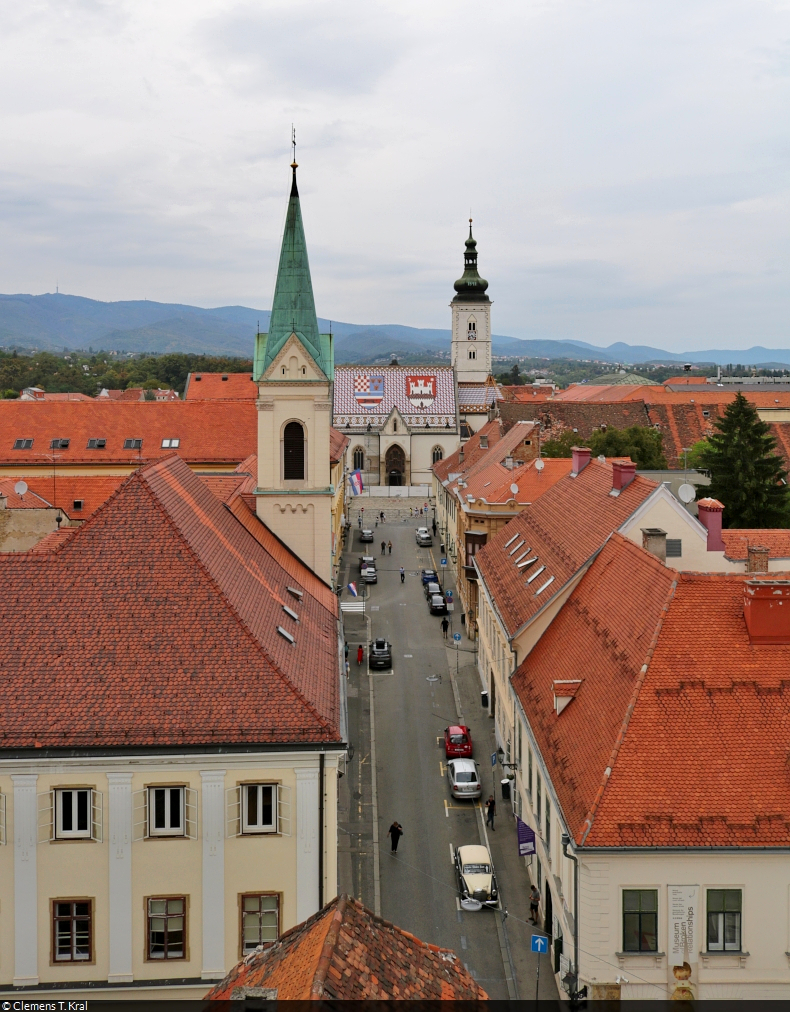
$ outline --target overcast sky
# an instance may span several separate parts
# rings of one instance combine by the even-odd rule
[[[489,280],[496,334],[649,344],[672,349],[790,345],[790,0],[499,0],[485,5],[464,0],[266,0],[239,4],[212,0],[26,0],[0,6],[0,292],[62,291],[103,300],[148,299],[202,305],[270,306],[289,182],[291,122],[297,128],[300,191],[319,315],[348,322],[448,327],[452,282],[460,275],[466,223],[471,207],[483,275]]]

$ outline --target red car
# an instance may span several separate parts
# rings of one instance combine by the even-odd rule
[[[446,758],[472,758],[473,746],[470,730],[467,726],[459,725],[454,725],[446,728],[444,741]]]

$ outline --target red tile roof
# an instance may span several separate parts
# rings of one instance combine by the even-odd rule
[[[89,396],[79,392],[67,392],[49,393],[44,391],[39,388],[26,388],[21,394],[20,399],[24,401],[79,401],[92,400]]]
[[[199,400],[255,400],[258,395],[258,386],[252,381],[252,372],[234,373],[189,373],[183,398],[188,401]]]
[[[341,461],[350,441],[348,437],[330,425],[330,463],[334,464]]]
[[[480,436],[488,436],[488,448],[492,447],[502,438],[503,428],[499,419],[493,419],[487,423],[458,449],[432,466],[432,470],[440,482],[446,481],[450,474],[459,474],[468,469],[478,460],[487,453],[487,448],[480,447]],[[463,461],[459,457],[463,451]]]
[[[552,386],[548,385],[533,386],[530,384],[526,385],[503,385],[500,389],[505,401],[519,403],[524,403],[537,402],[550,399],[555,395]]]
[[[15,486],[21,480],[17,477],[0,478],[0,497],[6,498],[6,509],[43,509],[54,508],[51,502],[32,491],[19,495],[15,490]]]
[[[573,461],[569,458],[543,458],[543,470],[536,468],[534,459],[512,469],[505,468],[499,460],[488,463],[469,478],[465,488],[458,490],[464,501],[468,503],[470,495],[478,501],[471,509],[493,504],[504,504],[513,498],[519,505],[532,503],[571,471]],[[513,493],[511,486],[518,485],[518,491]]]
[[[790,723],[790,644],[763,645],[751,642],[743,616],[744,583],[751,575],[674,573],[624,538],[614,535],[511,680],[549,771],[564,816],[578,844],[591,847],[757,847],[790,845],[790,782],[787,775],[787,727]],[[558,716],[553,708],[553,682],[558,678],[583,678],[574,699]]]
[[[0,401],[0,465],[46,464],[51,453],[50,443],[53,438],[70,439],[69,448],[56,450],[59,466],[73,464],[133,464],[170,456],[172,449],[162,447],[162,440],[178,438],[178,455],[191,463],[237,463],[257,451],[257,413],[254,402],[151,402],[131,403],[92,400],[66,403]],[[19,438],[34,439],[31,450],[13,450],[14,441]],[[124,440],[143,438],[142,450],[124,449]],[[88,440],[106,438],[106,448],[87,449]]]
[[[132,473],[115,494],[53,552],[0,554],[0,612],[5,648],[0,655],[0,709],[6,713],[0,747],[43,745],[70,747],[81,744],[124,745],[337,741],[339,737],[339,684],[337,602],[330,589],[277,540],[238,498],[230,509],[223,505],[177,455]],[[294,636],[294,645],[276,631],[279,625]],[[283,611],[286,605],[299,615],[298,624]],[[290,594],[288,586],[304,592],[301,601]],[[47,628],[46,636],[30,635],[33,628]]]
[[[8,508],[59,508],[71,519],[78,520],[87,518],[117,490],[124,480],[124,476],[96,474],[85,475],[57,474],[54,478],[51,474],[27,476],[23,479],[30,489],[22,498],[15,494],[14,487],[20,479],[13,477],[0,480],[0,494],[7,494],[4,490],[9,490]],[[75,501],[82,501],[82,509],[74,507]]]
[[[722,530],[721,534],[725,547],[725,557],[731,560],[746,560],[748,546],[761,546],[769,549],[769,558],[790,558],[790,530],[784,529],[729,529]]]
[[[535,502],[516,516],[475,555],[476,563],[497,611],[509,635],[513,636],[528,621],[587,563],[606,541],[659,486],[638,474],[619,496],[611,496],[613,470],[611,462],[601,463],[594,458],[575,478],[569,474],[561,479]]]
[[[465,968],[455,953],[424,942],[370,912],[357,900],[344,896],[336,899],[306,921],[289,930],[276,941],[256,950],[236,965],[230,973],[205,996],[207,1000],[228,1000],[242,997],[245,988],[262,988],[276,992],[277,1000],[486,1000],[488,996]]]

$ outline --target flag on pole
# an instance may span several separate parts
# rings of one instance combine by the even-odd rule
[[[363,490],[363,481],[361,472],[358,468],[349,475],[349,482],[353,496],[359,495]]]
[[[353,581],[348,584],[348,588],[353,597],[357,597],[358,593],[356,585]]]

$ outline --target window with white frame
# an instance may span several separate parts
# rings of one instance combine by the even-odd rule
[[[265,942],[275,941],[279,935],[279,896],[275,894],[256,894],[241,895],[241,945],[242,955],[246,955]]]
[[[91,838],[91,789],[79,789],[59,789],[55,791],[55,835],[56,839],[81,838]]]
[[[742,890],[738,889],[707,889],[707,947],[709,951],[741,951],[741,943]]]
[[[178,448],[180,445],[180,438],[163,438],[161,444],[161,448]]]
[[[149,788],[148,808],[149,812],[149,836],[185,836],[185,788],[180,787],[155,787]]]
[[[252,833],[276,832],[276,785],[270,784],[247,784],[242,786],[242,830],[243,834]]]

